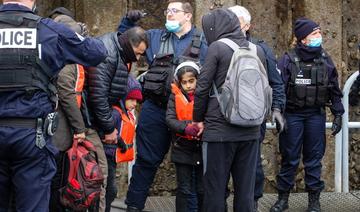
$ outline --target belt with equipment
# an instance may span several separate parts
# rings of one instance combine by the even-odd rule
[[[45,118],[47,119],[37,118],[26,118],[10,117],[0,118],[0,127],[5,127],[26,128],[31,128],[36,129],[36,140],[35,142],[37,147],[41,149],[46,145],[46,141],[44,137],[45,133],[48,136],[53,136],[56,130],[58,121],[57,113],[55,112],[56,113],[51,113]]]

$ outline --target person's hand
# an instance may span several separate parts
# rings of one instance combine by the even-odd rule
[[[123,153],[125,153],[129,148],[128,146],[120,136],[117,141],[117,145],[119,149],[120,147],[120,152]]]
[[[84,141],[86,137],[85,132],[81,132],[83,133],[74,134],[73,139],[77,139],[79,143],[80,142],[83,142]]]
[[[126,15],[126,16],[131,22],[135,23],[141,19],[143,16],[144,18],[144,13],[142,11],[138,10],[133,10],[129,11]]]
[[[340,115],[335,115],[332,125],[331,131],[332,129],[332,135],[335,136],[339,131],[340,133],[340,131],[342,127],[342,116]]]
[[[199,129],[196,125],[190,124],[188,124],[185,129],[184,131],[185,135],[189,135],[193,137],[196,137],[199,131]]]
[[[196,126],[197,126],[197,127],[199,130],[197,134],[197,137],[200,137],[204,130],[204,123],[202,122],[193,122],[192,124]]]
[[[280,110],[281,109],[275,108],[274,108],[272,112],[272,117],[271,122],[273,126],[274,122],[276,122],[276,128],[278,132],[279,133],[280,133],[284,130],[285,124],[285,122]]]
[[[113,132],[109,134],[105,134],[105,138],[104,138],[103,142],[109,144],[115,144],[117,141],[117,136],[118,132],[116,128],[115,128]]]

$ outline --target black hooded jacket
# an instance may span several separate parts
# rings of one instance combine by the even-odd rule
[[[205,36],[209,46],[206,58],[200,74],[198,78],[195,94],[193,117],[193,122],[204,122],[205,128],[203,135],[202,140],[208,142],[232,142],[258,139],[260,134],[259,126],[253,127],[241,127],[229,124],[224,118],[221,113],[217,98],[215,97],[209,97],[209,93],[212,94],[212,85],[214,80],[218,89],[224,83],[228,68],[233,54],[233,50],[225,44],[216,40],[223,38],[228,38],[234,41],[240,46],[248,46],[249,43],[241,32],[239,21],[235,14],[228,10],[224,9],[216,9],[203,17],[202,21],[202,25]],[[257,47],[258,56],[266,68],[265,56],[262,49]]]

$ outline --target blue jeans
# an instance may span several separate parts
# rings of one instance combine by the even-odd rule
[[[196,166],[178,163],[175,163],[176,169],[177,184],[176,203],[176,211],[178,212],[201,211],[203,201],[203,184],[202,180],[203,176],[203,170],[202,166]],[[194,197],[195,194],[195,199]]]
[[[113,202],[117,195],[118,189],[117,191],[116,178],[116,169],[117,165],[114,159],[115,158],[108,158],[108,155],[107,157],[108,169],[108,173],[106,190],[105,199],[106,205],[105,212],[110,212],[111,208],[111,203]]]
[[[321,172],[322,166],[321,162],[324,155],[326,145],[325,140],[325,123],[326,119],[325,114],[321,113],[320,110],[308,110],[297,113],[285,113],[288,128],[287,131],[280,134],[280,141],[279,145],[282,158],[280,172],[277,176],[277,186],[279,190],[286,191],[292,189],[295,183],[295,176],[300,160],[302,153],[303,157],[303,162],[305,169],[305,180],[306,190],[322,190],[324,187],[324,183],[321,179]]]

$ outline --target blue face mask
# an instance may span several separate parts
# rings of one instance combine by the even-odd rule
[[[318,37],[320,38],[314,38],[310,39],[309,45],[308,43],[307,46],[310,47],[320,47],[322,43],[322,37]]]
[[[179,21],[173,21],[167,20],[165,26],[168,31],[171,32],[175,33],[180,31],[181,26],[180,25]]]

